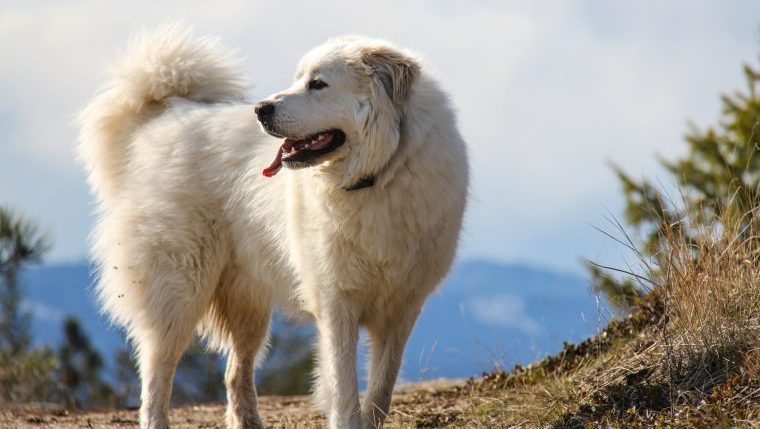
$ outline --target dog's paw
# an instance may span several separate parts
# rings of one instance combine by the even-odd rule
[[[249,415],[245,416],[239,416],[227,414],[226,421],[226,425],[228,429],[264,429],[265,427],[263,421],[258,414]]]

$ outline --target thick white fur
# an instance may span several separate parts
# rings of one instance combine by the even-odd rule
[[[211,39],[195,39],[183,27],[169,24],[150,34],[142,34],[131,45],[113,80],[82,114],[80,152],[98,201],[99,221],[93,234],[93,257],[101,274],[96,293],[104,310],[126,330],[138,353],[142,384],[141,427],[167,428],[167,407],[175,365],[196,331],[205,334],[217,347],[230,353],[225,377],[228,393],[228,427],[262,427],[252,380],[256,353],[265,347],[271,310],[276,306],[313,316],[319,332],[315,398],[325,411],[331,428],[376,427],[387,413],[404,346],[425,299],[448,271],[455,252],[468,186],[467,155],[446,96],[413,56],[382,42],[357,38],[335,39],[309,53],[300,64],[293,87],[270,98],[279,104],[278,117],[289,124],[291,136],[340,127],[347,135],[346,143],[315,167],[283,171],[269,180],[260,174],[283,142],[262,132],[245,97],[246,87],[234,57]],[[361,406],[357,389],[356,350],[360,325],[368,330],[371,350],[369,383]],[[308,92],[304,84],[317,69],[331,85],[318,94]],[[342,188],[369,174],[376,175],[376,186],[349,192]]]

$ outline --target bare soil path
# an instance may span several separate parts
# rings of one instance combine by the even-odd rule
[[[36,429],[51,428],[61,429],[80,428],[138,428],[138,414],[136,410],[127,410],[103,412],[81,412],[30,406],[22,408],[0,410],[0,428]],[[440,393],[463,383],[454,381],[439,381],[408,385],[401,388],[395,394],[389,427],[439,427],[446,424],[440,417],[460,405],[455,397]],[[259,398],[259,406],[260,412],[268,428],[324,428],[324,421],[321,415],[314,409],[308,396],[264,396]],[[224,428],[224,414],[225,406],[221,404],[207,404],[203,405],[174,408],[170,411],[170,420],[173,428],[181,429],[200,428]]]

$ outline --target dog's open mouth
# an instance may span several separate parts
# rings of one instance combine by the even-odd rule
[[[263,174],[267,177],[271,177],[277,174],[282,167],[284,165],[290,168],[298,168],[316,165],[321,157],[335,150],[345,142],[345,134],[339,130],[328,130],[313,135],[307,138],[299,140],[286,138],[280,147],[276,156],[271,165],[263,170]]]

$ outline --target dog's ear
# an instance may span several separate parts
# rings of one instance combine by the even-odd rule
[[[373,78],[378,80],[382,85],[391,101],[398,106],[402,105],[409,95],[413,84],[420,72],[420,65],[416,59],[404,53],[387,46],[367,47],[362,53],[362,62],[369,68]]]

